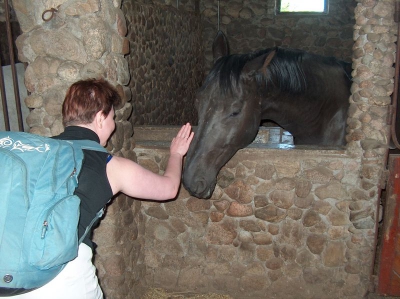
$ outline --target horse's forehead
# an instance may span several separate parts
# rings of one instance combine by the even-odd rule
[[[238,87],[234,86],[231,86],[225,90],[217,79],[211,81],[198,92],[198,98],[201,103],[206,104],[213,105],[217,107],[225,106],[230,105],[238,99],[240,98],[240,94],[238,91]]]
[[[219,111],[231,106],[235,101],[235,97],[233,95],[225,94],[220,92],[214,91],[215,92],[210,92],[202,95],[199,99],[200,101],[200,105],[204,107],[204,108],[211,109],[211,113],[213,111]]]

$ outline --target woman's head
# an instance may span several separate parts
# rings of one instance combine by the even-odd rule
[[[114,106],[119,106],[121,99],[116,89],[104,79],[88,79],[79,81],[71,85],[66,94],[62,108],[63,122],[64,126],[79,125],[90,124],[94,119],[97,113],[101,112],[106,118]]]

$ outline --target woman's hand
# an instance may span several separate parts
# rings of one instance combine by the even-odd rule
[[[171,155],[174,154],[178,154],[183,157],[187,152],[189,148],[191,142],[194,136],[194,132],[191,131],[191,127],[190,123],[184,124],[176,136],[172,141],[171,143],[170,150]]]
[[[182,169],[183,157],[187,152],[190,144],[193,138],[194,134],[191,130],[191,125],[188,123],[181,128],[176,137],[172,140],[170,148],[170,156],[165,171],[163,175],[156,174],[149,170],[126,158],[114,156],[107,165],[107,175],[114,194],[122,192],[131,197],[144,199],[148,199],[161,201],[175,198],[180,186]]]

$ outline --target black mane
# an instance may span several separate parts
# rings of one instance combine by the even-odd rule
[[[239,54],[224,56],[218,59],[209,73],[203,85],[203,89],[207,87],[212,81],[217,80],[223,93],[232,92],[232,89],[239,86],[241,73],[245,64],[255,58],[275,50],[276,54],[268,66],[266,76],[260,73],[255,77],[258,82],[264,81],[267,85],[271,84],[283,91],[293,93],[301,93],[305,92],[307,85],[305,74],[305,62],[314,64],[317,63],[339,66],[343,68],[346,76],[350,76],[343,66],[347,64],[333,57],[326,57],[305,52],[300,50],[275,47],[266,49],[256,52],[245,54]]]

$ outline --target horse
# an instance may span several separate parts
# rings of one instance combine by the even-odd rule
[[[229,55],[229,45],[225,35],[220,30],[213,41],[213,52],[214,64],[196,95],[195,104],[198,115],[198,123],[193,140],[186,156],[183,174],[183,185],[191,195],[200,198],[210,198],[215,187],[218,172],[233,156],[237,151],[249,145],[257,134],[260,125],[264,120],[273,121],[293,135],[295,145],[316,145],[332,147],[341,147],[345,146],[345,126],[348,112],[351,81],[351,64],[332,57],[327,57],[309,53],[301,50],[276,47],[245,54]]]

